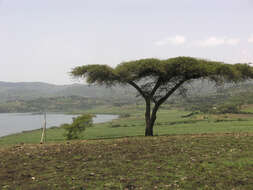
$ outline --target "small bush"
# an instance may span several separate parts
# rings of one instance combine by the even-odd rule
[[[186,115],[180,116],[183,118],[191,117],[192,116],[196,115],[200,113],[199,111],[196,111],[192,112]]]
[[[130,117],[130,114],[126,113],[125,114],[121,114],[120,117],[121,118],[126,118]]]
[[[86,128],[87,127],[91,127],[92,125],[92,115],[86,115],[88,114],[80,116],[79,117],[73,118],[73,120],[71,124],[65,124],[61,125],[65,130],[64,136],[69,140],[76,139],[80,139],[82,136],[83,132]]]
[[[134,126],[136,125],[132,125],[122,124],[123,125],[117,124],[111,124],[110,127],[113,128],[125,127],[129,127]]]
[[[229,113],[233,113],[235,114],[240,113],[240,106],[236,104],[225,104],[218,106],[217,111],[217,112],[222,114]]]
[[[112,123],[111,128],[118,128],[122,126],[119,124],[113,124]]]

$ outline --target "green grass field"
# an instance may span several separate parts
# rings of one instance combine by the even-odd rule
[[[161,109],[158,113],[156,124],[154,128],[154,134],[157,135],[197,134],[216,133],[253,133],[253,114],[243,114],[207,115],[199,114],[188,117],[183,117],[190,113],[176,109]],[[125,115],[129,113],[128,117],[123,117],[114,121],[102,124],[98,124],[91,128],[87,128],[83,135],[83,139],[120,138],[118,137],[135,136],[143,136],[145,128],[144,117],[144,108],[141,106],[126,106],[124,107],[104,107],[97,109],[91,110],[87,113],[109,113]],[[29,131],[0,138],[0,145],[8,145],[20,143],[39,143],[41,134],[41,130]],[[47,129],[47,142],[56,142],[65,140],[63,136],[64,129],[60,128]]]

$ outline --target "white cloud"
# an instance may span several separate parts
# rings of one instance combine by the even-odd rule
[[[165,38],[162,40],[155,42],[155,45],[159,46],[168,45],[166,44],[177,45],[181,45],[185,43],[186,42],[186,38],[184,36],[180,35],[177,35],[173,37],[169,37]]]
[[[226,40],[225,39],[225,43],[228,45],[235,45],[239,44],[240,40],[239,38],[230,38]]]
[[[201,41],[196,42],[197,46],[206,47],[214,47],[222,45],[237,45],[240,41],[240,39],[238,38],[228,38],[226,37],[220,38],[212,36],[213,37],[206,38],[208,39]]]
[[[201,41],[197,42],[197,45],[204,47],[212,47],[222,45],[225,43],[225,40],[220,38],[213,37],[209,37],[208,39]]]
[[[253,43],[253,34],[249,37],[248,41],[249,43]]]

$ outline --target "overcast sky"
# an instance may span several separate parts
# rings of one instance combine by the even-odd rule
[[[0,81],[20,82],[25,81],[39,81],[57,84],[68,84],[76,82],[72,80],[68,73],[73,67],[86,64],[106,64],[114,66],[123,61],[152,57],[163,59],[178,56],[190,56],[222,61],[229,63],[244,62],[253,62],[253,0],[176,0],[172,1],[166,0],[0,0]]]

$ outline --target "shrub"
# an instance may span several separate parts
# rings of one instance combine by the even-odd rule
[[[121,114],[120,117],[121,118],[126,118],[130,117],[130,114],[126,113],[125,114]]]
[[[217,112],[222,114],[227,113],[232,113],[237,114],[235,113],[240,113],[240,108],[239,108],[240,106],[236,104],[224,104],[219,106],[218,105]]]
[[[69,140],[75,139],[79,139],[81,138],[83,133],[86,128],[87,127],[91,127],[92,125],[92,115],[90,115],[84,114],[86,115],[82,115],[75,118],[73,118],[73,120],[71,124],[65,124],[61,125],[65,130],[64,136]]]

